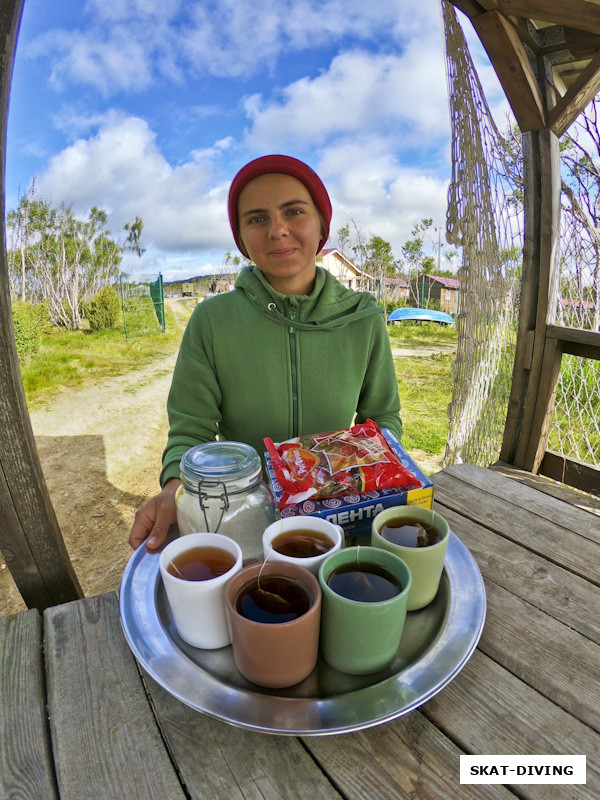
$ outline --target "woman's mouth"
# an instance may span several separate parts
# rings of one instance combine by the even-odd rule
[[[269,251],[268,255],[276,257],[284,257],[295,253],[295,248],[288,248],[284,249],[281,249]]]

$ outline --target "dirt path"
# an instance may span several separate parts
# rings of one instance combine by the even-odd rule
[[[77,391],[64,390],[44,408],[31,411],[32,425],[48,489],[71,560],[86,596],[118,589],[122,574],[131,553],[127,540],[135,512],[151,496],[157,492],[162,451],[166,442],[167,429],[166,400],[176,357],[174,353],[168,357],[135,372],[91,384]],[[4,563],[0,559],[0,615],[22,610],[25,606]],[[410,451],[413,458],[428,472],[441,468],[441,459],[434,459],[420,451]],[[394,350],[394,356],[428,355],[432,352],[445,352],[447,347]],[[186,317],[176,301],[170,300],[171,305],[182,326]]]
[[[135,512],[151,496],[157,492],[162,451],[166,442],[167,428],[166,400],[176,357],[174,353],[139,370],[88,385],[77,391],[65,390],[44,407],[29,412],[47,486],[72,563],[85,594],[90,595],[117,589],[125,566],[131,554],[127,540]],[[0,616],[25,607],[5,564],[0,562]],[[183,325],[184,315],[178,312],[177,317]]]

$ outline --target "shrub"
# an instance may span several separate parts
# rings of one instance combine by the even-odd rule
[[[14,333],[18,357],[21,362],[25,361],[37,353],[40,344],[41,332],[46,316],[45,306],[41,305],[35,306],[31,302],[18,300],[12,303],[12,313]]]
[[[90,325],[91,330],[98,331],[116,327],[121,311],[121,304],[117,295],[112,287],[107,285],[100,289],[94,296],[91,301],[85,304],[84,309],[84,314]]]

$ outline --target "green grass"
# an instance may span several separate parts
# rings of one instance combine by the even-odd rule
[[[182,334],[182,326],[176,323],[171,310],[166,307],[166,333],[161,333],[157,323],[153,333],[125,338],[123,324],[114,329],[96,332],[85,330],[63,332],[53,328],[44,333],[38,354],[21,367],[23,383],[28,404],[33,407],[51,398],[58,389],[65,387],[76,388],[86,381],[119,375],[141,367],[178,349]]]
[[[393,347],[401,347],[406,344],[417,346],[451,345],[457,343],[457,332],[454,325],[447,326],[429,322],[420,323],[416,322],[402,322],[388,324],[387,329]]]
[[[450,353],[421,357],[412,357],[395,358],[395,364],[402,407],[403,434],[402,443],[406,450],[419,449],[431,455],[443,455],[447,441],[448,427],[447,407],[452,398],[452,382],[450,366],[454,356]]]

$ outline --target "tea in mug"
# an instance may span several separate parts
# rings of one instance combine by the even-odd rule
[[[334,544],[330,538],[325,534],[319,531],[311,529],[297,529],[287,531],[276,536],[271,542],[271,547],[277,552],[288,557],[299,558],[308,558],[322,555],[332,549]]]
[[[400,594],[403,588],[399,580],[389,571],[379,565],[355,561],[343,564],[331,571],[327,581],[328,586],[337,594],[348,599],[359,602],[380,602],[388,600]]]
[[[441,539],[438,533],[433,527],[423,523],[419,520],[404,517],[396,520],[388,520],[382,527],[380,531],[382,538],[391,543],[405,547],[412,547],[416,548],[430,546],[435,544]]]
[[[236,564],[236,557],[231,553],[221,548],[209,546],[197,546],[184,551],[175,556],[167,566],[167,571],[172,575],[183,580],[194,581],[205,581],[221,576],[230,570]]]
[[[311,603],[311,598],[308,592],[300,582],[285,576],[265,575],[251,581],[240,589],[234,601],[234,605],[239,614],[246,618],[255,622],[271,624],[288,622],[296,619],[304,614],[309,610]]]

